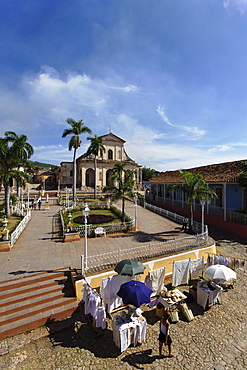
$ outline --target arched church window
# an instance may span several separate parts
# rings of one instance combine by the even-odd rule
[[[113,158],[113,152],[110,148],[108,151],[108,159],[112,160]]]

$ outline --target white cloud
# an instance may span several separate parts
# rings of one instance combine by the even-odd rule
[[[157,133],[154,129],[149,127],[145,127],[137,122],[139,121],[131,117],[126,114],[121,114],[115,117],[117,122],[119,135],[121,135],[124,140],[129,143],[136,145],[136,144],[146,146],[144,145],[151,144],[155,145],[154,141],[162,138],[166,134],[162,133]]]
[[[223,0],[223,6],[228,9],[228,8],[232,8],[230,7],[237,9],[241,14],[245,14],[247,10],[247,0]]]
[[[175,170],[180,169],[186,169],[200,166],[237,160],[242,160],[246,158],[245,153],[229,151],[206,151],[202,148],[194,147],[190,145],[181,145],[173,143],[172,144],[146,143],[144,147],[140,144],[126,142],[126,150],[128,155],[135,160],[138,164],[155,169],[159,171]]]
[[[134,92],[139,91],[139,88],[137,86],[133,85],[128,85],[123,87],[111,86],[106,85],[102,84],[101,85],[101,86],[109,89],[117,90],[125,92]]]
[[[38,146],[34,146],[34,154],[31,159],[31,160],[36,161],[45,162],[49,164],[54,164],[59,165],[61,161],[62,162],[66,162],[67,161],[71,162],[73,159],[73,150],[71,151],[68,150],[68,146],[56,145],[42,145]],[[84,143],[77,151],[77,156],[84,154],[88,146],[88,143]]]
[[[207,151],[211,152],[213,152],[226,151],[233,150],[233,147],[226,145],[219,145],[213,148],[211,148]]]
[[[165,113],[164,107],[163,107],[159,105],[157,109],[157,111],[161,118],[169,125],[173,127],[177,127],[171,123]]]
[[[217,143],[208,145],[207,138],[203,140],[204,147],[198,145],[202,144],[199,140],[196,147],[191,144],[191,140],[200,139],[207,132],[195,126],[183,125],[175,125],[166,115],[164,107],[158,105],[157,112],[152,108],[156,103],[154,98],[149,106],[150,98],[138,92],[141,90],[132,84],[119,83],[120,77],[117,78],[118,82],[95,78],[85,75],[69,73],[62,77],[52,68],[44,68],[41,73],[34,75],[26,75],[15,94],[8,91],[0,90],[0,107],[1,136],[7,129],[20,133],[25,133],[34,147],[34,154],[31,159],[52,164],[58,164],[63,161],[72,161],[73,153],[68,150],[68,138],[62,138],[62,133],[66,126],[66,118],[83,119],[85,123],[92,131],[98,135],[106,134],[111,126],[112,132],[126,141],[125,147],[128,155],[134,160],[141,165],[154,168],[161,171],[183,168],[187,168],[230,160],[243,159],[240,151],[245,149],[246,143],[226,144]],[[89,144],[85,134],[82,138],[82,145],[78,152],[78,156],[84,153],[87,149]],[[161,125],[157,118],[157,113],[162,118]],[[238,151],[231,150],[230,157],[230,149],[238,146]],[[165,132],[163,121],[168,129]]]
[[[181,130],[186,132],[190,134],[190,136],[187,136],[187,139],[194,140],[198,139],[204,135],[205,135],[206,132],[203,130],[199,129],[199,128],[194,126],[180,125],[175,125],[171,123],[167,116],[166,116],[164,107],[163,107],[159,105],[157,109],[157,111],[158,113],[165,123],[166,123],[170,126]],[[179,134],[182,136],[185,134]]]

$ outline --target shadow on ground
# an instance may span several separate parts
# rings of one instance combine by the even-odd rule
[[[100,328],[95,331],[88,317],[83,312],[83,305],[79,305],[78,309],[74,313],[70,318],[64,320],[58,321],[49,320],[46,324],[46,326],[49,332],[49,338],[53,346],[60,346],[70,348],[74,348],[76,347],[88,350],[96,356],[94,357],[105,358],[114,358],[121,354],[118,348],[113,341],[113,332],[107,328],[103,330]]]
[[[122,359],[123,362],[126,362],[131,366],[138,369],[144,369],[144,367],[140,365],[152,364],[155,361],[160,357],[156,355],[154,356],[150,355],[152,354],[152,349],[147,349],[149,350],[139,351],[138,351],[129,355],[127,355],[123,358]]]
[[[132,236],[134,237],[135,241],[142,243],[157,242],[163,242],[171,240],[178,237],[178,234],[182,234],[180,230],[174,230],[172,231],[165,231],[157,233],[147,233],[140,231],[133,233]]]
[[[217,242],[224,241],[235,242],[246,245],[247,243],[247,238],[243,238],[239,236],[222,229],[216,227],[212,225],[208,225],[209,235]]]

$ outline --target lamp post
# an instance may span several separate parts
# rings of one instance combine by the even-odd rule
[[[85,203],[83,212],[84,218],[85,233],[84,236],[84,273],[85,275],[87,268],[88,270],[87,261],[87,217],[89,216],[90,210],[87,203]]]
[[[202,223],[202,234],[204,234],[204,213],[205,199],[203,196],[202,199],[200,201],[202,208],[202,220],[201,225]]]
[[[30,199],[29,198],[30,189],[28,186],[27,191],[28,200],[27,203],[27,208],[29,211],[29,203]]]
[[[21,189],[21,211],[22,213],[21,214],[23,215],[23,211],[24,207],[23,198],[24,191],[25,190]]]
[[[137,231],[137,201],[138,197],[136,192],[135,195],[135,199],[134,197],[135,201],[135,231]]]

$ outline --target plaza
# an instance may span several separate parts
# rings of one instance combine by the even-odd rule
[[[238,281],[233,290],[223,293],[222,304],[214,306],[207,312],[198,311],[193,321],[189,322],[182,320],[172,325],[171,330],[174,346],[175,357],[171,359],[166,357],[162,359],[158,359],[158,344],[159,320],[152,311],[148,315],[148,324],[146,341],[139,347],[130,347],[121,354],[112,339],[111,322],[108,318],[108,328],[102,332],[100,336],[96,336],[85,315],[81,306],[68,318],[0,342],[0,369],[63,369],[111,369],[115,368],[130,369],[136,368],[149,369],[206,369],[241,369],[247,366],[245,333],[246,329],[246,270],[240,267],[237,271]],[[1,272],[1,280],[7,280],[21,276],[26,276],[36,272],[68,266],[80,268],[80,257],[83,252],[83,240],[69,243],[63,243],[58,233],[56,218],[59,209],[58,205],[51,205],[49,211],[40,210],[33,210],[31,221],[12,250],[0,254]],[[159,242],[168,238],[178,238],[184,235],[181,231],[181,226],[138,206],[138,231],[132,234],[90,239],[88,253],[92,254],[99,253],[107,247],[110,251],[115,248],[135,246],[149,242]],[[218,242],[217,252],[246,259],[247,255],[245,243],[237,243],[230,239],[223,238],[220,233],[217,239],[227,239]],[[130,202],[127,208],[128,213],[134,212],[133,206]],[[189,287],[178,287],[185,290]],[[234,321],[234,326],[228,324]],[[237,331],[240,335],[236,338]]]

